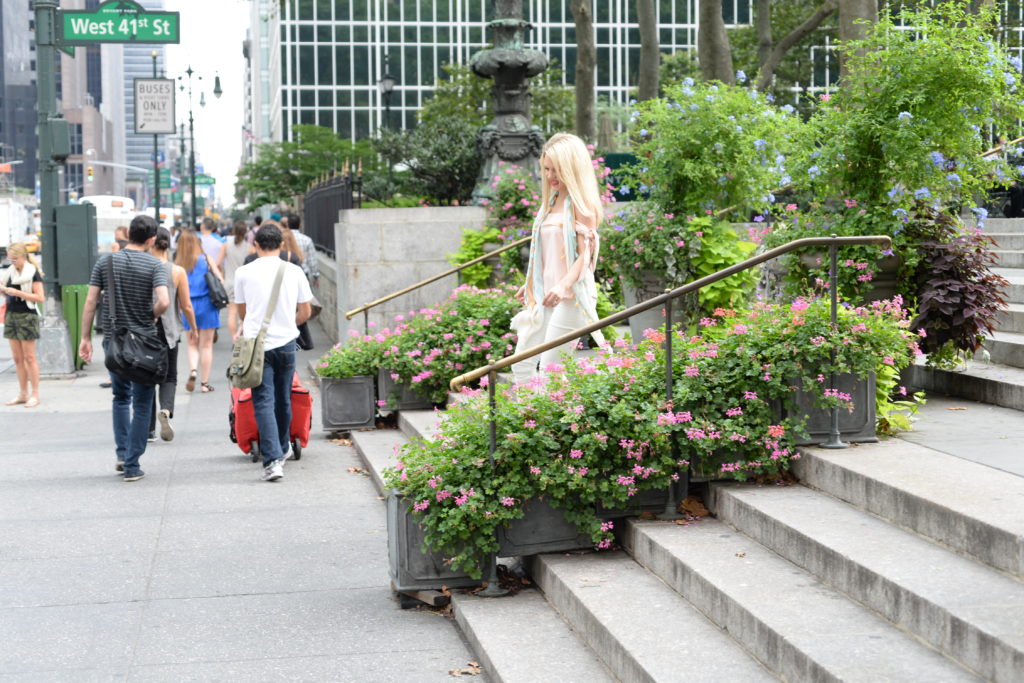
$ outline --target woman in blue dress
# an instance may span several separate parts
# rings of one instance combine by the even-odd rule
[[[200,378],[201,392],[206,393],[213,391],[213,387],[209,384],[213,354],[214,334],[219,327],[220,317],[219,312],[210,301],[209,290],[206,280],[207,271],[212,271],[223,283],[223,277],[216,264],[208,260],[203,251],[200,240],[194,231],[189,230],[182,233],[178,240],[175,263],[186,270],[191,300],[199,333],[197,342],[192,335],[189,336],[188,351],[190,370],[189,378],[186,384],[186,390],[190,392],[194,390],[197,378]],[[191,329],[186,319],[182,321],[185,330]]]

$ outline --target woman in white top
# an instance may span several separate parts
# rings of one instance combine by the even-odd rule
[[[225,278],[225,286],[228,296],[228,310],[227,323],[233,341],[239,332],[239,323],[238,308],[234,298],[234,281],[235,271],[242,265],[249,254],[254,253],[254,249],[246,238],[248,229],[244,221],[239,220],[234,223],[232,236],[221,248],[220,260],[223,265],[223,271]]]
[[[603,217],[597,178],[589,152],[581,139],[569,133],[559,133],[551,137],[543,148],[540,160],[542,177],[541,207],[535,219],[525,283],[516,295],[526,308],[514,318],[512,325],[518,334],[517,353],[558,337],[597,320],[596,309],[597,292],[594,276],[599,244],[596,231]],[[575,339],[538,356],[515,364],[512,368],[517,384],[525,384],[551,363],[557,363],[563,353],[574,351]],[[600,344],[604,339],[598,331],[593,335]]]

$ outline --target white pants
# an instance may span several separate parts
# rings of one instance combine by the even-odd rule
[[[585,326],[587,321],[582,310],[574,299],[562,302],[554,307],[543,307],[543,324],[526,337],[520,336],[517,343],[516,354]],[[541,370],[551,363],[559,363],[562,355],[566,351],[573,355],[578,340],[574,339],[569,342],[544,352],[538,356],[514,363],[512,366],[515,382],[522,385],[538,374],[538,365]]]

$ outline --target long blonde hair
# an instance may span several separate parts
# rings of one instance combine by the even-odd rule
[[[543,147],[540,159],[542,164],[545,159],[551,162],[571,200],[573,209],[577,215],[595,217],[598,226],[604,218],[596,174],[589,151],[583,141],[578,137],[570,133],[557,133],[551,137]],[[550,209],[552,191],[550,185],[542,173],[541,191],[542,211],[545,215]]]
[[[174,263],[182,267],[189,273],[193,271],[198,261],[199,256],[203,253],[199,238],[193,230],[183,230],[179,236],[176,245],[176,251]]]
[[[37,272],[42,276],[43,272],[39,263],[29,251],[25,242],[16,242],[10,244],[7,249],[8,259],[12,260],[16,258],[22,257],[26,258],[27,262],[34,266]]]
[[[296,255],[300,263],[303,262],[303,254],[299,246],[296,238],[292,230],[282,224],[279,224],[279,229],[281,230],[283,239],[282,248]]]

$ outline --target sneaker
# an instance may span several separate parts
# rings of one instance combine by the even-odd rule
[[[124,468],[124,461],[118,460],[117,462],[116,460],[115,471],[118,472],[123,472]]]
[[[293,451],[291,447],[290,442],[288,446],[283,452],[282,459],[282,464],[288,460],[293,458]]]
[[[163,409],[158,412],[158,420],[160,424],[160,436],[163,441],[172,441],[174,437],[174,432],[169,420],[170,420],[170,415],[169,410]]]
[[[147,440],[150,444],[157,441],[157,434],[155,430],[150,432],[148,437]]]
[[[269,466],[264,468],[264,472],[261,478],[265,481],[277,481],[283,477],[283,459],[273,461]]]
[[[132,482],[140,480],[145,476],[145,472],[139,470],[134,473],[128,474],[127,472],[124,477],[124,482]]]

